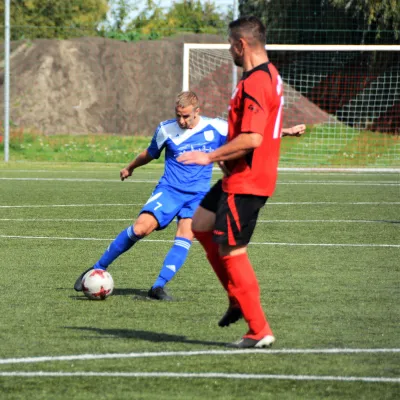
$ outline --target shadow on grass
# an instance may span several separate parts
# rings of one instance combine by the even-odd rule
[[[201,345],[225,347],[227,342],[219,342],[196,340],[187,339],[184,335],[174,335],[163,333],[148,331],[137,330],[127,329],[105,329],[89,327],[73,327],[65,326],[64,329],[69,329],[88,332],[92,332],[109,337],[121,338],[126,339],[135,339],[142,340],[159,343],[164,342],[181,343]]]
[[[111,296],[111,297],[118,296],[132,296],[133,300],[137,300],[154,301],[154,300],[149,298],[148,295],[148,290],[131,288],[115,288]],[[90,300],[84,296],[82,292],[81,293],[74,295],[68,296],[72,299],[77,300]],[[58,288],[58,290],[65,289],[63,288]],[[67,289],[70,290],[70,288]]]
[[[148,289],[146,290],[142,289],[128,288],[115,288],[112,294],[112,296],[133,296],[136,298],[147,298]]]

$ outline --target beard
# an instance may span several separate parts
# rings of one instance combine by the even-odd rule
[[[241,57],[237,55],[235,55],[234,57],[233,55],[233,60],[234,64],[238,67],[242,67],[243,65],[243,61],[242,57]]]

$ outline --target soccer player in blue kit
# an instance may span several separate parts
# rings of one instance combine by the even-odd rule
[[[131,176],[134,170],[160,157],[161,153],[165,148],[165,166],[164,173],[153,192],[151,196],[141,210],[134,224],[120,232],[101,257],[92,267],[82,273],[75,282],[74,289],[82,292],[82,279],[86,272],[92,269],[106,270],[113,261],[129,249],[137,242],[155,230],[163,230],[177,217],[177,229],[174,243],[164,260],[161,270],[158,277],[148,292],[150,298],[158,300],[173,300],[165,291],[164,287],[175,275],[185,262],[194,237],[191,228],[192,218],[195,211],[205,195],[209,191],[212,172],[212,164],[206,166],[190,165],[184,165],[176,161],[177,157],[187,151],[199,150],[205,152],[212,152],[225,143],[228,129],[227,121],[218,118],[212,119],[200,115],[199,101],[195,93],[190,91],[184,91],[177,96],[175,107],[176,118],[161,122],[155,132],[149,147],[140,154],[126,167],[120,171],[120,177],[122,181]]]

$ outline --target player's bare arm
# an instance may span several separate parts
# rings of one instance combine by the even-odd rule
[[[239,158],[256,148],[259,147],[262,141],[262,135],[255,133],[242,133],[231,141],[210,153],[206,153],[199,151],[187,152],[178,157],[176,161],[186,164],[208,165],[213,162],[225,161]]]
[[[147,164],[153,160],[147,149],[146,149],[135,158],[127,167],[123,168],[120,172],[120,179],[123,181],[133,174],[134,169]]]

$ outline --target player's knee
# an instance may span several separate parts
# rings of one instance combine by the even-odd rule
[[[192,230],[195,231],[204,231],[202,232],[208,231],[212,231],[214,226],[215,220],[215,213],[205,209],[200,206],[196,211],[193,217],[192,224]]]
[[[220,257],[221,256],[235,256],[246,253],[247,251],[247,245],[241,245],[233,246],[226,244],[220,244],[218,249]]]
[[[142,225],[134,225],[134,232],[136,236],[142,237],[147,236],[150,232],[149,233],[147,228],[146,230],[146,227]]]
[[[190,218],[181,218],[183,219],[179,219],[176,234],[177,237],[182,237],[191,241],[192,241],[194,236],[192,230],[192,219]]]
[[[143,237],[148,235],[152,232],[158,227],[158,223],[156,219],[152,215],[148,214],[141,214],[136,222],[134,223],[133,228],[135,235]]]
[[[136,235],[142,237],[144,237],[148,235],[155,230],[155,227],[148,225],[142,224],[138,224],[140,225],[135,224],[134,227],[135,236]]]

